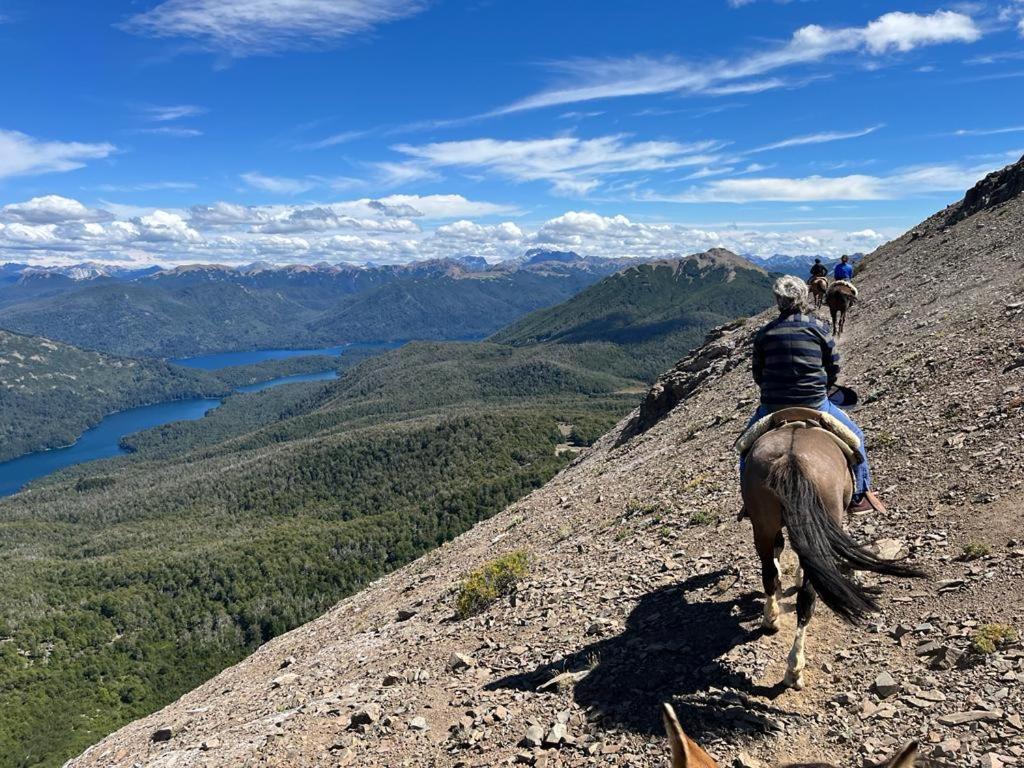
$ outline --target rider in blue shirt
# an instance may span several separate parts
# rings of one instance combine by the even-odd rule
[[[841,257],[841,262],[834,267],[834,277],[838,280],[850,280],[853,276],[853,267],[849,263],[849,258],[846,254]]]

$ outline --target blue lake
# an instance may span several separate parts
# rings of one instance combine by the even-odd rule
[[[127,453],[120,445],[121,438],[126,435],[172,422],[199,419],[222,403],[220,399],[192,399],[167,402],[125,410],[107,416],[97,425],[85,431],[75,443],[66,447],[33,453],[0,463],[0,497],[14,494],[30,481],[78,463],[116,456]],[[337,372],[330,371],[283,377],[238,388],[237,392],[256,392],[286,384],[309,381],[331,380],[337,377]],[[325,354],[321,350],[313,354]]]
[[[228,352],[194,357],[173,359],[168,361],[180,365],[205,370],[217,370],[225,367],[254,364],[267,361],[309,356],[338,356],[344,353],[346,349],[351,349],[351,344],[333,347],[313,349],[282,349]]]

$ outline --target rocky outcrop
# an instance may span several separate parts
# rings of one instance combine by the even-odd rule
[[[945,219],[946,226],[951,226],[981,211],[1009,201],[1019,196],[1024,190],[1024,156],[1018,162],[1003,169],[989,174],[968,191],[962,201],[951,208],[947,213]]]
[[[678,363],[669,371],[661,375],[648,392],[638,410],[627,423],[621,434],[620,443],[647,430],[663,418],[673,409],[709,382],[714,382],[726,373],[749,359],[752,334],[747,320],[739,320],[716,328],[709,332],[703,344]]]

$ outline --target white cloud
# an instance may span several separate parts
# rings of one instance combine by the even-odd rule
[[[1024,132],[1024,124],[1017,126],[1012,126],[990,129],[962,129],[955,131],[953,135],[960,136],[985,136],[1007,134]]]
[[[578,103],[599,99],[670,93],[695,94],[742,90],[744,84],[755,91],[771,85],[785,86],[785,81],[757,80],[770,72],[789,67],[816,63],[838,54],[858,54],[875,57],[891,52],[906,52],[919,47],[953,42],[972,43],[981,37],[982,31],[969,15],[953,11],[937,11],[929,15],[899,12],[887,13],[861,27],[828,28],[813,24],[798,29],[786,44],[742,59],[700,63],[669,57],[658,59],[640,56],[622,59],[584,59],[562,62],[557,66],[567,79],[563,85],[529,96],[492,113],[503,114],[551,106]]]
[[[435,230],[435,237],[466,242],[485,243],[496,241],[521,241],[525,235],[518,225],[512,222],[505,222],[495,225],[482,225],[466,220],[460,220],[450,224],[442,225]]]
[[[0,219],[16,220],[32,224],[43,224],[76,221],[99,221],[113,218],[107,212],[90,208],[76,200],[56,195],[36,197],[24,202],[5,205],[0,211]]]
[[[447,219],[467,217],[474,217],[514,213],[518,210],[513,206],[480,201],[474,201],[457,194],[409,195],[397,194],[383,197],[375,201],[359,201],[367,203],[376,203],[385,208],[407,215],[410,208],[426,219]]]
[[[267,176],[257,172],[241,173],[241,178],[250,186],[256,189],[277,194],[293,195],[308,191],[317,185],[309,179],[296,179],[292,178]]]
[[[337,133],[320,140],[297,145],[296,148],[301,149],[317,150],[331,147],[350,142],[358,139],[367,135],[368,131],[356,130]]]
[[[815,175],[801,178],[771,177],[714,180],[702,187],[694,187],[681,194],[668,196],[651,194],[642,195],[641,199],[687,203],[704,203],[709,202],[742,203],[761,201],[778,202],[841,201],[862,201],[900,199],[942,192],[960,192],[972,186],[976,181],[995,168],[991,164],[970,167],[952,164],[926,165],[900,169],[887,176],[857,174],[834,177]]]
[[[160,135],[181,138],[190,138],[203,135],[203,131],[198,129],[178,126],[160,126],[151,128],[142,128],[131,130],[132,133],[148,135]]]
[[[166,0],[151,9],[132,17],[120,26],[131,33],[160,38],[177,37],[193,39],[206,49],[236,57],[273,53],[292,48],[304,48],[323,45],[369,31],[382,24],[415,14],[425,6],[424,0]]]
[[[206,109],[202,107],[194,105],[170,105],[166,106],[152,105],[147,105],[141,108],[147,119],[156,122],[167,122],[200,115],[206,113]]]
[[[756,153],[798,146],[826,143],[862,137],[871,134],[884,126],[880,124],[862,130],[849,132],[825,132],[793,137],[752,149],[747,153]]]
[[[91,143],[52,141],[40,140],[19,132],[0,129],[0,178],[21,175],[30,175],[51,172],[62,172],[81,168],[90,160],[106,158],[116,150],[114,145],[107,143]]]
[[[455,167],[490,170],[508,179],[519,182],[542,181],[550,183],[556,192],[584,194],[597,186],[601,177],[629,172],[662,170],[706,164],[718,158],[714,152],[724,146],[722,142],[708,141],[686,144],[668,141],[631,142],[624,135],[612,135],[591,139],[581,139],[571,136],[531,140],[501,140],[489,138],[434,143],[416,146],[407,144],[395,146],[396,150],[414,158],[417,163],[438,167]]]
[[[379,184],[386,187],[397,187],[414,182],[436,180],[441,179],[439,174],[421,165],[414,163],[377,162],[373,164]]]
[[[152,213],[135,218],[131,222],[138,229],[138,239],[145,241],[183,243],[200,243],[203,239],[199,232],[194,229],[178,214],[161,210],[157,210]]]

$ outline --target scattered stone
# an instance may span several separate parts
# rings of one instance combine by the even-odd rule
[[[549,747],[559,747],[568,737],[567,726],[563,723],[559,722],[554,724],[545,737],[544,736],[543,745]]]
[[[426,719],[421,716],[417,716],[410,719],[408,724],[411,730],[424,731],[428,729],[428,725]]]
[[[1001,719],[1003,714],[1002,712],[993,710],[974,710],[954,713],[941,716],[936,721],[943,725],[953,726],[980,721],[997,721]]]
[[[275,689],[280,688],[294,684],[299,679],[299,675],[295,673],[285,673],[272,680],[271,687]]]
[[[522,741],[522,745],[529,747],[539,747],[542,745],[544,738],[544,729],[539,725],[535,724],[528,727]]]
[[[458,652],[454,652],[449,656],[448,667],[449,669],[456,672],[462,671],[470,668],[474,666],[476,662],[472,657]]]
[[[163,742],[170,741],[174,734],[173,728],[170,726],[160,726],[151,735],[151,742]]]
[[[888,698],[896,694],[900,689],[900,684],[889,672],[883,672],[876,677],[873,686],[875,692],[882,698]]]
[[[352,726],[372,725],[380,720],[382,715],[382,709],[380,705],[375,703],[370,703],[363,706],[352,715],[351,722]]]

